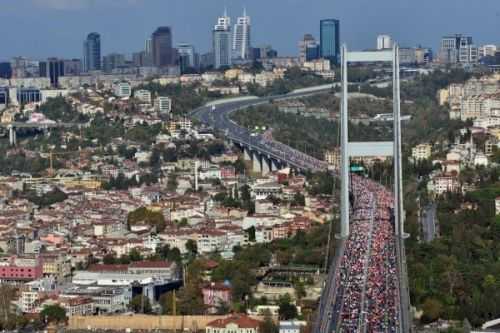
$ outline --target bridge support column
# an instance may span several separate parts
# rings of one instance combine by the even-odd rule
[[[257,152],[253,152],[252,155],[252,159],[253,171],[257,173],[262,173],[262,166],[261,157]]]
[[[251,161],[252,159],[252,153],[247,147],[243,147],[244,159],[246,161]]]
[[[265,175],[269,174],[272,170],[271,161],[271,159],[266,156],[262,156],[261,162],[262,168],[262,174]]]
[[[17,137],[15,128],[11,126],[10,128],[9,126],[9,141],[11,146],[16,146],[17,142]]]
[[[278,164],[277,163],[274,159],[270,159],[270,168],[272,172],[279,170]]]

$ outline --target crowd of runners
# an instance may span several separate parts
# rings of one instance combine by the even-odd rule
[[[399,325],[398,313],[399,295],[398,274],[396,256],[395,241],[391,210],[393,203],[392,193],[381,185],[369,179],[357,176],[352,176],[353,203],[350,222],[351,230],[337,274],[334,296],[332,300],[333,330],[341,332],[396,332]]]

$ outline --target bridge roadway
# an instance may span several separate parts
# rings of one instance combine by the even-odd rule
[[[390,211],[393,206],[393,194],[382,186],[369,179],[353,176],[352,182],[354,199],[351,211],[352,231],[348,239],[338,239],[335,257],[331,263],[318,310],[318,314],[313,333],[348,332],[378,332],[399,333],[410,331],[409,325],[406,272],[403,242],[394,235],[394,226]],[[230,120],[228,116],[237,110],[278,100],[298,98],[330,90],[328,88],[299,92],[286,95],[218,103],[215,109],[210,106],[204,106],[193,111],[192,116],[215,129],[223,131],[228,139],[241,145],[250,147],[300,170],[310,170],[315,171],[326,170],[326,164],[282,144],[271,143],[258,136],[251,136],[249,131]]]

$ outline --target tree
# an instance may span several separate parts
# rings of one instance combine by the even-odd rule
[[[150,313],[152,312],[152,308],[150,303],[149,298],[142,295],[136,295],[136,296],[132,298],[129,304],[129,308],[136,313]]]
[[[437,300],[432,298],[428,298],[424,303],[422,306],[422,309],[424,313],[423,316],[423,320],[426,322],[432,322],[438,319],[439,319],[443,312],[443,306],[441,302]]]
[[[264,318],[264,321],[260,324],[259,331],[261,333],[278,333],[278,328],[274,322],[269,311],[266,311]]]
[[[141,207],[129,213],[127,219],[127,224],[129,229],[134,225],[139,224],[143,224],[150,225],[155,227],[157,232],[163,231],[165,227],[165,221],[164,217],[162,213],[158,211],[151,211],[145,207]]]
[[[162,314],[167,315],[173,315],[174,296],[174,292],[168,292],[161,295],[159,301],[161,307],[162,313]]]
[[[306,296],[306,291],[303,283],[299,281],[294,284],[295,295],[297,299],[297,300],[301,300],[302,298]]]
[[[187,241],[185,246],[186,246],[187,251],[193,256],[194,256],[198,253],[197,244],[194,240],[191,239]]]
[[[278,310],[280,320],[287,320],[294,319],[297,317],[298,313],[297,309],[295,305],[291,304],[291,300],[289,295],[287,294],[284,296],[280,297],[279,304],[279,312]]]
[[[108,253],[110,254],[106,254],[103,258],[103,263],[107,265],[109,265],[116,264],[117,260],[114,254],[112,253]]]
[[[135,248],[134,248],[132,249],[131,249],[128,256],[130,261],[135,262],[143,260],[143,257],[139,251]]]
[[[177,176],[175,173],[171,173],[168,175],[167,186],[167,190],[170,191],[176,191],[178,184],[177,180]]]
[[[44,307],[40,313],[40,318],[47,323],[54,322],[58,323],[66,320],[66,310],[62,307],[60,305],[54,304],[56,305],[49,305]]]

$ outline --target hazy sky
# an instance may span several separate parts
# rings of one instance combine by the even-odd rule
[[[87,33],[94,31],[101,33],[103,54],[114,52],[132,53],[143,48],[144,41],[158,25],[170,25],[173,29],[175,43],[182,42],[193,43],[199,52],[207,52],[211,42],[211,30],[218,15],[222,13],[225,5],[233,19],[242,13],[244,6],[252,19],[252,43],[256,45],[266,43],[273,45],[281,55],[293,55],[297,53],[297,42],[305,32],[319,37],[319,20],[323,18],[337,18],[341,20],[341,39],[353,49],[374,47],[377,33],[389,33],[403,46],[412,46],[419,44],[436,48],[442,35],[450,33],[464,33],[472,35],[476,44],[492,43],[500,45],[500,0],[298,0],[0,0],[0,59],[21,55],[37,58],[52,56],[69,57],[81,57],[83,40]]]

